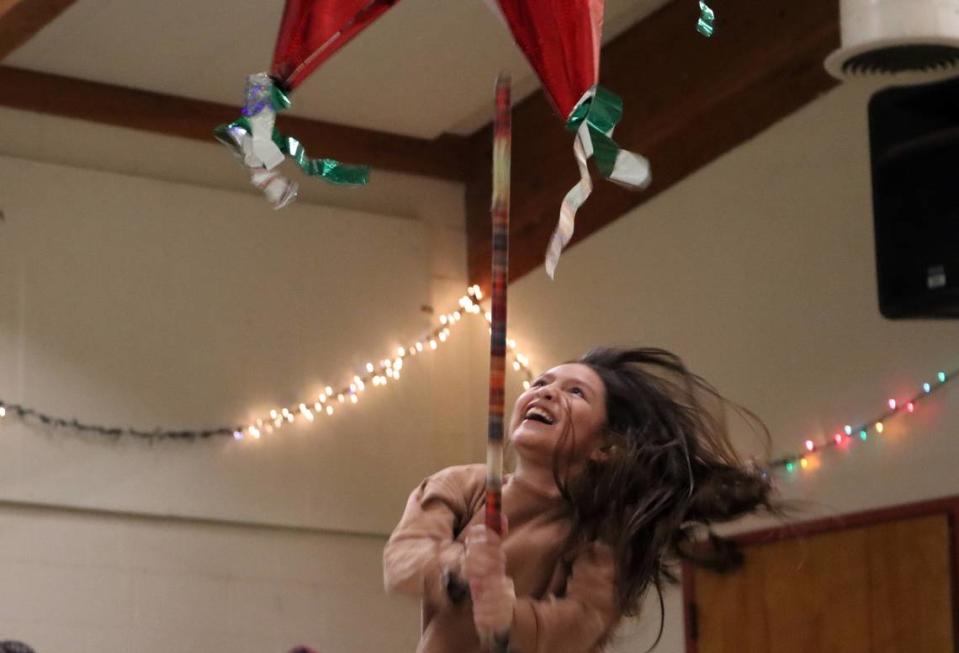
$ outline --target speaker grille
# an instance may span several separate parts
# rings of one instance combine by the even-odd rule
[[[849,75],[865,75],[888,74],[907,72],[929,72],[950,70],[959,66],[959,48],[941,45],[917,45],[884,46],[852,57],[842,64],[842,71]]]

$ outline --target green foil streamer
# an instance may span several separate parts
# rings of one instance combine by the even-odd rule
[[[701,13],[697,25],[697,31],[707,38],[713,36],[715,29],[715,13],[704,1],[700,0],[699,4]]]
[[[593,147],[593,157],[601,174],[607,179],[613,174],[617,157],[621,149],[609,135],[622,118],[623,104],[621,97],[601,86],[597,85],[595,94],[581,102],[575,107],[566,124],[567,131],[576,133],[584,121],[587,123]]]
[[[284,136],[276,129],[273,135],[273,139],[284,153],[291,157],[304,173],[310,176],[318,176],[331,183],[341,185],[366,185],[369,181],[370,168],[362,165],[348,165],[329,158],[309,158],[300,142],[294,138]]]

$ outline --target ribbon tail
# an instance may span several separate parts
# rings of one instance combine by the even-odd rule
[[[604,178],[630,188],[644,188],[648,186],[651,180],[650,164],[647,159],[637,154],[621,148],[611,137],[611,132],[604,133],[594,128],[589,131],[594,149],[594,158],[597,168]]]
[[[569,242],[574,232],[576,212],[585,202],[591,193],[593,186],[588,167],[587,161],[593,150],[587,125],[584,123],[577,132],[574,144],[574,154],[580,173],[580,180],[568,191],[561,204],[559,221],[550,239],[545,258],[545,268],[550,279],[555,279],[555,272],[561,253]]]
[[[626,150],[620,150],[617,154],[613,168],[608,179],[626,187],[645,189],[651,184],[651,169],[649,161],[645,157]]]
[[[306,175],[320,177],[330,183],[338,185],[366,185],[369,181],[370,167],[359,165],[350,165],[328,158],[309,158],[302,144],[296,139],[292,137],[285,137],[280,134],[276,133],[273,138],[280,143],[281,150],[289,156]]]

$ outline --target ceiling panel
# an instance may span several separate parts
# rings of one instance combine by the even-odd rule
[[[513,72],[516,97],[524,97],[539,85],[505,27],[481,0],[403,0],[363,32],[307,80],[295,93],[292,114],[321,120],[430,139],[444,132],[468,133],[489,121],[493,81],[500,69]],[[168,0],[159,3],[142,0],[80,0],[3,62],[12,66],[239,106],[246,74],[268,69],[283,3],[258,0]],[[610,39],[663,4],[668,0],[607,0],[606,38]]]

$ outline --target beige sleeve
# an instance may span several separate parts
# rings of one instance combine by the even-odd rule
[[[395,592],[423,598],[432,608],[448,607],[450,601],[446,591],[444,570],[459,577],[465,549],[463,544],[454,540],[454,528],[464,526],[469,519],[467,502],[468,490],[464,485],[470,481],[470,475],[462,468],[454,468],[440,472],[424,481],[410,495],[403,515],[384,549],[384,582],[387,592]]]
[[[595,543],[591,548],[574,560],[565,595],[560,598],[552,596],[546,599],[519,598],[514,609],[514,619],[510,634],[510,653],[589,653],[608,637],[620,617],[615,598],[615,565],[612,549]]]

